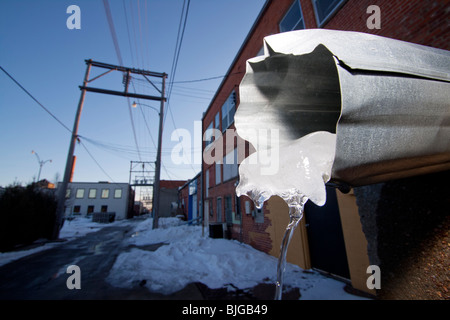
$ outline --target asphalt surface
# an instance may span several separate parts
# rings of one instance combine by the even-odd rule
[[[126,225],[106,227],[98,231],[77,239],[63,243],[53,248],[24,257],[0,267],[0,300],[141,300],[145,299],[156,300],[200,300],[205,298],[197,284],[190,284],[182,290],[168,296],[151,292],[144,286],[137,284],[135,288],[129,289],[116,288],[108,284],[105,280],[117,257],[120,253],[129,250],[129,246],[124,245],[124,238],[129,237],[135,225],[131,223]],[[80,267],[81,273],[81,289],[68,289],[66,282],[72,274],[66,273],[68,265],[76,265]],[[158,246],[154,246],[146,248],[146,250],[156,250]]]

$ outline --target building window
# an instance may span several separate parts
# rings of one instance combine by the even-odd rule
[[[80,213],[81,211],[81,206],[77,205],[73,207],[73,213]]]
[[[76,194],[76,198],[78,199],[80,199],[84,198],[84,192],[85,190],[81,188],[77,189]]]
[[[101,198],[104,199],[110,198],[109,197],[109,189],[102,189]]]
[[[233,178],[238,176],[238,171],[237,154],[237,150],[235,147],[235,149],[227,154],[223,159],[223,181],[226,181]]]
[[[119,189],[115,189],[114,194],[114,198],[117,199],[123,198],[122,197],[122,190],[121,188]]]
[[[234,121],[234,117],[236,106],[236,95],[234,89],[233,91],[227,99],[223,106],[221,110],[222,114],[222,132],[224,132]]]
[[[220,130],[220,112],[217,112],[216,116],[215,117],[215,129]]]
[[[260,50],[258,52],[256,56],[263,56],[264,54],[264,46],[262,46]]]
[[[232,207],[232,197],[228,195],[224,197],[224,208],[226,220],[227,224],[233,224]]]
[[[108,208],[108,206],[106,205],[102,205],[101,208],[101,212],[104,212],[102,213],[107,212]]]
[[[205,173],[205,197],[208,198],[209,196],[209,179],[210,175],[209,170],[208,168]]]
[[[71,189],[69,188],[66,189],[66,194],[65,198],[68,199],[70,198],[71,194]]]
[[[285,32],[294,30],[298,30],[305,29],[304,21],[299,0],[295,0],[288,11],[279,24],[280,32]]]
[[[221,164],[220,162],[216,162],[215,165],[215,175],[216,179],[215,180],[215,184],[217,185],[221,183]]]
[[[94,206],[93,205],[89,205],[88,207],[87,214],[90,214],[94,212]]]
[[[264,223],[264,210],[263,208],[259,209],[255,207],[255,222],[258,223]]]
[[[312,0],[312,1],[314,8],[317,24],[321,28],[331,17],[347,0]]]
[[[239,197],[236,194],[235,196],[235,213],[236,211],[235,215],[236,219],[240,222],[241,218],[241,205]]]
[[[223,198],[219,197],[217,199],[217,222],[222,222],[222,199]]]
[[[97,189],[89,189],[89,192],[88,197],[91,199],[95,199],[96,197]]]
[[[211,122],[204,133],[203,139],[205,142],[205,148],[213,142],[213,123]]]

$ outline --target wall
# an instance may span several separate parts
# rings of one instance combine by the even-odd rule
[[[246,61],[251,58],[257,55],[263,45],[263,38],[268,35],[278,33],[278,23],[282,18],[287,10],[292,5],[292,0],[279,0],[269,2],[265,9],[264,13],[251,32],[238,53],[228,72],[229,75],[225,78],[202,119],[204,131],[212,121],[219,112],[221,119],[221,107],[234,89],[236,93],[236,105],[239,106],[239,85],[244,75],[246,67]],[[252,245],[266,252],[271,250],[269,234],[263,230],[263,225],[253,223],[253,218],[242,214],[242,233],[240,222],[234,223],[232,231],[231,238],[246,241],[251,236]],[[203,176],[205,177],[206,170],[210,170],[210,187],[208,191],[209,197],[204,199],[209,199],[213,207],[213,216],[209,218],[211,222],[217,221],[217,197],[223,197],[226,195],[232,195],[232,207],[236,209],[235,194],[235,186],[237,178],[215,185],[215,166],[203,163]],[[215,143],[223,143],[223,154],[228,153],[225,149],[226,143],[226,136],[221,141]],[[239,199],[241,210],[245,205],[245,196]],[[225,221],[224,216],[224,200],[222,200],[222,221]],[[245,155],[249,156],[249,146],[246,145]],[[229,128],[234,130],[234,124]],[[203,141],[203,151],[206,145]],[[237,146],[237,140],[233,145]]]
[[[379,266],[381,271],[381,289],[377,294],[384,299],[450,299],[448,288],[449,282],[448,261],[450,261],[450,238],[449,234],[450,216],[450,186],[448,182],[450,171],[441,172],[381,183],[374,185],[359,187],[354,190],[364,233],[368,242],[370,263]]]
[[[450,46],[450,37],[448,21],[449,17],[448,1],[424,0],[349,0],[339,11],[324,27],[328,29],[334,29],[364,32],[379,35],[410,42],[449,50]],[[366,22],[370,14],[366,14],[366,8],[371,5],[379,5],[381,13],[381,29],[367,29]],[[301,1],[306,4],[310,1]]]
[[[356,198],[352,189],[347,195],[337,190],[336,193],[338,201],[341,221],[345,244],[351,281],[354,288],[371,294],[375,296],[376,290],[367,288],[366,281],[369,275],[366,273],[369,265],[371,265],[367,251],[368,244],[365,235],[362,230],[358,208],[356,202]]]
[[[100,212],[103,205],[108,206],[107,211],[116,213],[116,219],[119,220],[127,218],[128,212],[129,185],[125,183],[91,183],[73,182],[68,184],[68,189],[70,189],[70,198],[66,200],[66,215],[73,212],[73,207],[79,205],[81,210],[80,212],[83,216],[87,214],[88,206],[94,206],[94,212]],[[122,189],[122,198],[114,199],[114,189]],[[76,198],[76,189],[84,189],[84,197],[80,199]],[[109,197],[105,199],[101,198],[102,189],[109,189]],[[89,189],[97,189],[96,197],[92,199],[89,198]]]

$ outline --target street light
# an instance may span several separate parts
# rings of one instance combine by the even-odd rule
[[[159,115],[159,131],[158,136],[157,157],[155,167],[155,179],[153,189],[153,195],[154,193],[153,200],[154,200],[153,207],[153,224],[152,228],[154,229],[158,228],[159,213],[160,187],[161,158],[162,133],[163,127],[163,115],[164,101],[161,101],[160,109],[159,111],[154,107],[144,104],[133,102],[132,107],[136,108],[138,104],[154,109]],[[164,84],[163,86],[163,93],[164,91]]]
[[[52,160],[50,159],[43,161],[42,162],[38,154],[33,149],[31,153],[36,155],[39,165],[40,166],[38,175],[37,182],[41,181],[40,180],[40,176],[42,168],[45,163],[50,162],[51,164]]]
[[[140,105],[148,107],[154,110],[158,113],[159,116],[160,112],[156,107],[155,107],[145,104],[133,102],[132,106],[133,108],[137,108],[137,105]]]

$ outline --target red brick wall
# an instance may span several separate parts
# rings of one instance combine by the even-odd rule
[[[442,0],[348,0],[322,28],[364,32],[411,42],[445,49],[449,49],[450,38],[449,25],[449,1]],[[263,46],[263,37],[280,32],[278,25],[294,0],[276,0],[269,3],[252,33],[247,40],[230,71],[229,75],[223,82],[215,98],[209,107],[203,119],[204,130],[212,122],[226,100],[234,89],[236,93],[237,105],[239,107],[239,92],[238,87],[245,73],[246,61],[256,55]],[[244,202],[250,199],[241,196],[242,231],[242,241],[264,252],[269,252],[272,247],[270,236],[266,231],[271,222],[266,217],[263,223],[255,223],[253,215],[246,215]],[[215,166],[204,164],[203,169],[210,169],[209,199],[213,208],[214,215],[210,218],[210,222],[217,221],[217,197],[223,197],[228,194],[233,196],[233,209],[235,205],[235,179],[215,186]],[[311,0],[300,0],[304,20],[306,28],[318,28]],[[370,15],[366,11],[369,5],[379,5],[381,13],[381,29],[368,29],[366,23]],[[240,225],[234,225],[232,237],[241,240]],[[224,202],[222,199],[222,221],[225,221]],[[268,210],[265,205],[265,216],[269,214]]]
[[[279,32],[278,24],[292,4],[292,0],[277,0],[271,2],[267,7],[264,15],[254,30],[248,41],[241,50],[241,54],[237,57],[234,65],[231,69],[228,76],[224,81],[216,97],[208,109],[203,119],[203,126],[205,130],[212,121],[215,128],[214,119],[216,114],[221,112],[222,106],[233,90],[236,92],[236,105],[239,106],[239,85],[244,75],[247,60],[257,55],[263,45],[263,38],[268,35],[275,34]],[[266,219],[264,224],[254,223],[254,218],[250,215],[245,215],[245,203],[246,197],[241,197],[240,202],[243,229],[242,236],[243,241],[250,244],[256,248],[266,252],[270,251],[271,245],[269,234],[265,232],[267,225],[271,222]],[[235,196],[235,184],[238,178],[215,185],[215,165],[210,165],[204,164],[204,171],[210,169],[210,181],[209,196],[206,200],[210,200],[213,207],[213,217],[210,217],[210,222],[217,222],[217,197],[232,196],[232,206],[236,209]],[[241,225],[234,225],[231,237],[235,239],[241,240]],[[224,202],[222,198],[222,221],[225,221]],[[251,239],[249,233],[258,233],[262,236]],[[225,149],[226,143],[226,139],[224,136],[223,145],[223,156],[228,152]],[[229,128],[234,129],[234,124]]]
[[[363,32],[369,33],[415,43],[450,50],[450,34],[449,30],[450,12],[450,1],[444,0],[349,0],[324,27],[327,29],[334,29]],[[366,24],[367,18],[371,15],[366,13],[368,5],[379,5],[381,13],[381,29],[368,29]],[[301,4],[311,1],[305,0]]]

